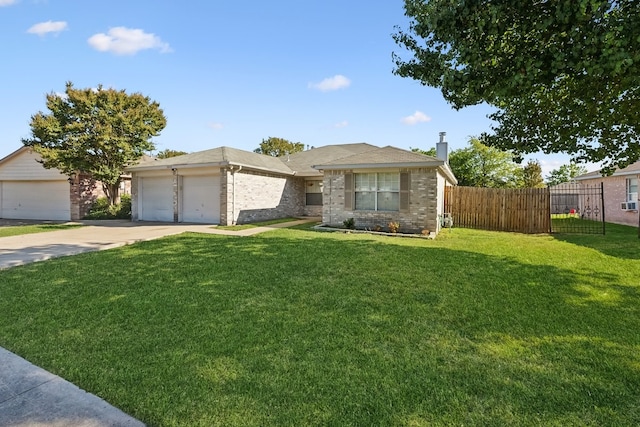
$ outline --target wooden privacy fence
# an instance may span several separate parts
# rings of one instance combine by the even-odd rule
[[[500,189],[455,186],[446,188],[445,195],[445,211],[452,214],[454,225],[464,227],[500,231],[508,231],[526,233],[549,233],[551,229],[550,199],[549,188],[510,189]]]

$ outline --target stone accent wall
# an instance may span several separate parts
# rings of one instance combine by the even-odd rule
[[[132,221],[139,221],[138,199],[139,201],[139,178],[137,174],[133,172],[131,179],[130,187],[131,201],[131,217]]]
[[[101,184],[92,178],[87,174],[77,174],[70,186],[71,220],[81,220],[88,214],[90,209],[97,198],[105,196]]]
[[[304,212],[304,179],[284,176],[244,170],[240,171],[227,169],[222,172],[221,183],[221,224],[227,225],[247,223],[296,216],[302,216]]]
[[[308,206],[304,205],[304,211],[303,215],[305,216],[316,217],[322,217],[323,207],[323,206],[316,205]],[[303,202],[304,204],[304,199]]]
[[[439,231],[438,221],[439,205],[444,201],[438,199],[438,180],[439,174],[435,168],[422,168],[407,170],[390,170],[386,172],[410,172],[409,208],[408,212],[369,211],[349,210],[345,209],[345,203],[344,173],[359,173],[355,170],[325,171],[324,184],[322,217],[325,224],[332,226],[341,227],[344,221],[350,218],[354,218],[356,227],[360,229],[368,228],[375,229],[377,225],[387,230],[388,223],[392,221],[400,223],[400,232],[419,233],[425,230],[435,232]]]
[[[640,177],[637,175],[599,177],[592,179],[578,181],[582,184],[591,186],[598,185],[603,182],[604,199],[605,221],[625,225],[638,226],[639,222],[639,215],[638,211],[626,211],[622,210],[620,204],[626,200],[626,178]]]

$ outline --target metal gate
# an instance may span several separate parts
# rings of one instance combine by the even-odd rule
[[[551,233],[605,234],[605,217],[603,184],[587,185],[572,183],[565,183],[549,187],[550,199]]]

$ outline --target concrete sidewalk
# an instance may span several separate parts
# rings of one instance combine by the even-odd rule
[[[65,426],[82,427],[143,427],[143,423],[133,418],[94,395],[86,392],[72,384],[30,363],[24,359],[0,347],[0,427],[39,427],[50,426],[61,427]]]
[[[0,347],[0,427],[137,427],[145,425],[99,398],[56,376],[30,363],[24,359]],[[318,221],[318,217],[236,231],[220,230],[209,224],[134,223],[130,221],[83,221],[83,227],[40,233],[0,238],[0,270],[33,262],[91,251],[103,250],[186,232],[247,236],[258,234],[269,230]]]

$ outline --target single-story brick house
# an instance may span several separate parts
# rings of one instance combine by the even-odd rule
[[[443,212],[445,186],[457,183],[446,159],[446,143],[443,139],[439,144],[441,159],[392,147],[381,148],[365,143],[331,145],[312,149],[278,158],[227,147],[221,147],[171,158],[145,161],[126,169],[132,176],[132,221],[200,222],[227,225],[294,216],[321,216],[325,225],[342,226],[344,220],[353,217],[357,228],[385,226],[391,221],[399,222],[401,231],[419,232],[425,229],[436,232],[440,229],[439,217]]]
[[[88,212],[96,198],[104,195],[101,184],[85,174],[78,174],[71,179],[56,169],[45,169],[39,161],[41,157],[28,147],[23,146],[0,160],[0,219],[60,220],[65,221],[82,219]],[[130,186],[129,181],[126,177],[121,184],[121,192],[128,193]]]
[[[603,185],[605,218],[606,221],[625,225],[638,226],[639,222],[639,211],[638,186],[640,175],[640,160],[622,169],[618,169],[610,176],[603,177],[600,171],[595,171],[576,177],[575,180],[579,183],[585,185]]]

